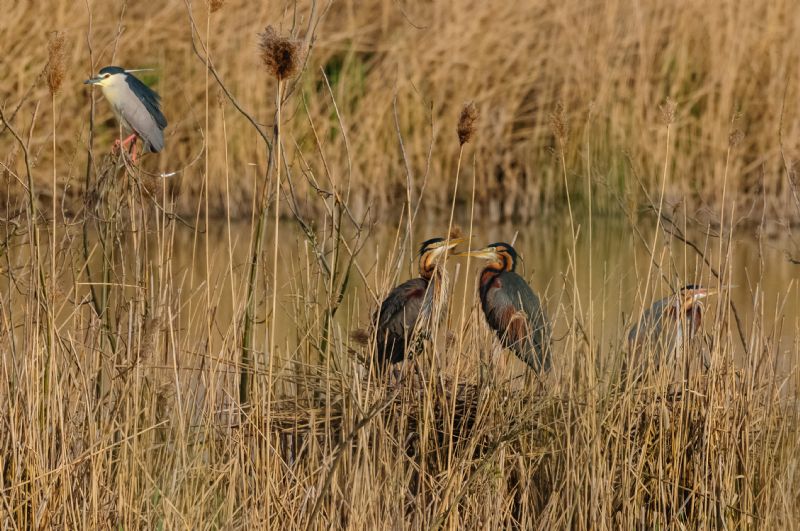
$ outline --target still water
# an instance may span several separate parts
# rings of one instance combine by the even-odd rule
[[[651,256],[656,228],[654,222],[631,222],[623,218],[598,217],[574,221],[575,240],[568,216],[538,220],[529,226],[479,225],[473,226],[473,248],[497,241],[512,241],[522,259],[517,270],[543,299],[557,338],[564,336],[571,325],[582,327],[595,348],[613,350],[622,345],[633,319],[654,300],[685,284],[720,285],[697,251],[660,231]],[[711,230],[687,230],[687,237],[702,252],[715,270],[728,270],[722,286],[727,286],[740,323],[727,311],[728,332],[740,358],[743,354],[738,329],[739,325],[746,339],[756,336],[778,346],[777,365],[787,370],[796,364],[799,305],[797,282],[800,269],[786,258],[792,244],[787,238],[763,236],[757,229],[739,229],[721,246],[724,259],[720,260],[720,241]],[[343,338],[353,329],[365,327],[378,299],[396,284],[417,275],[414,257],[420,241],[446,233],[447,220],[418,221],[404,248],[400,248],[406,226],[376,226],[364,240],[335,322]],[[311,248],[294,222],[282,223],[278,260],[278,329],[276,341],[287,354],[295,348],[303,331],[323,323],[296,323],[297,315],[325,304],[318,296],[325,291],[324,279],[318,275]],[[241,315],[243,300],[240,282],[246,272],[250,227],[233,225],[229,237],[226,228],[210,234],[209,260],[214,329],[228,330],[233,314]],[[180,292],[186,300],[199,298],[206,280],[204,238],[185,228],[175,230],[170,268],[173,279],[180,279]],[[476,281],[481,264],[461,258],[448,261],[454,316],[465,303],[468,311],[477,309]],[[206,321],[201,305],[194,303],[199,312],[186,314],[184,325],[187,330]],[[271,270],[273,244],[269,229],[264,260],[266,270]],[[714,320],[719,297],[710,298],[705,320]],[[264,308],[270,309],[271,288],[263,287]],[[332,248],[326,258],[332,261]]]
[[[543,300],[557,339],[566,336],[571,326],[581,328],[594,348],[617,353],[634,318],[654,300],[685,284],[720,285],[698,252],[677,240],[669,241],[661,230],[654,244],[655,223],[610,217],[571,220],[564,216],[539,220],[527,226],[476,224],[473,229],[473,248],[497,241],[512,242],[522,258],[518,270]],[[251,232],[249,223],[228,226],[220,219],[207,236],[179,223],[164,232],[149,231],[146,237],[123,236],[117,243],[119,250],[110,279],[98,278],[102,253],[95,241],[90,246],[94,289],[110,284],[124,290],[125,305],[141,313],[159,313],[163,329],[180,345],[183,366],[196,366],[201,352],[235,352],[235,338],[240,337]],[[790,237],[765,237],[757,230],[741,229],[732,234],[729,253],[722,245],[725,259],[720,260],[720,240],[709,231],[687,230],[687,237],[702,251],[715,270],[727,269],[729,276],[725,280],[745,338],[757,337],[777,347],[776,365],[786,371],[796,365],[800,299],[797,286],[800,268],[786,258],[792,250]],[[405,226],[377,225],[357,244],[353,238],[339,248],[341,270],[354,249],[358,248],[351,277],[333,324],[340,338],[347,338],[351,330],[365,327],[379,300],[395,284],[417,275],[415,254],[421,240],[445,234],[448,220],[419,220],[403,246]],[[305,334],[323,327],[326,281],[320,273],[313,251],[295,222],[283,221],[280,227],[276,343],[283,357],[290,358]],[[76,307],[85,302],[89,287],[82,260],[80,236],[64,245],[67,261],[59,266],[65,283],[74,283],[75,305],[65,303],[59,308],[63,331],[86,326],[76,320]],[[458,258],[449,261],[453,315],[459,315],[463,304],[473,316],[472,326],[481,326],[476,290],[479,262]],[[272,305],[273,227],[268,225],[262,260],[262,272],[256,299],[262,324]],[[30,247],[22,244],[8,248],[9,271],[24,269]],[[727,329],[739,358],[743,356],[736,320],[730,315]],[[7,302],[12,306],[23,294],[5,276]],[[264,349],[269,343],[265,326],[260,325],[254,343]],[[122,311],[115,316],[117,329],[125,334],[125,319],[133,319]],[[10,316],[16,329],[23,329],[24,311]],[[333,264],[333,246],[326,247],[325,258]],[[716,307],[719,296],[708,299],[708,308]],[[706,321],[714,319],[716,311],[706,311]],[[325,227],[319,227],[319,240],[324,241]]]

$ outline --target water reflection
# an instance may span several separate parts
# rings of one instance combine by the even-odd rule
[[[577,322],[592,345],[609,351],[623,343],[627,329],[642,309],[677,286],[692,283],[714,286],[718,284],[700,255],[676,239],[666,245],[660,235],[652,258],[654,223],[631,224],[623,218],[576,219],[575,228],[580,237],[574,242],[568,217],[539,220],[526,227],[510,225],[474,226],[474,247],[501,240],[512,242],[522,258],[518,271],[542,298],[554,325],[554,337],[561,337]],[[180,335],[185,365],[195,365],[190,355],[206,352],[230,353],[236,350],[244,309],[251,233],[249,224],[232,225],[229,231],[222,221],[208,237],[209,246],[206,254],[206,235],[177,224],[163,236],[153,232],[145,238],[120,238],[111,277],[99,278],[103,253],[95,238],[90,246],[92,281],[98,290],[106,283],[125,286],[126,308],[141,314],[162,312],[162,319],[171,323],[169,333]],[[754,232],[739,231],[733,237],[730,261],[719,261],[719,241],[695,229],[686,234],[705,253],[714,268],[727,267],[731,273],[731,296],[747,338],[755,327],[761,336],[773,336],[780,341],[780,367],[789,368],[797,359],[798,293],[796,283],[800,269],[785,258],[783,241],[760,241]],[[421,240],[443,234],[446,221],[419,221],[404,249],[397,249],[403,235],[396,225],[376,226],[363,246],[334,324],[342,338],[355,328],[364,327],[377,302],[392,286],[418,274],[413,254]],[[325,279],[319,272],[312,249],[294,223],[282,223],[278,265],[278,327],[275,339],[285,357],[291,357],[304,333],[323,327]],[[89,288],[85,276],[74,276],[84,268],[79,235],[73,236],[61,274],[67,283],[75,282],[77,294],[58,308],[62,324],[74,318],[74,308],[85,301]],[[477,307],[477,273],[482,264],[473,260],[467,272],[465,259],[453,259],[449,265],[454,288],[451,306],[456,316],[464,303],[469,310]],[[261,321],[271,305],[272,230],[267,231],[257,294]],[[24,269],[31,248],[23,244],[8,248],[10,271]],[[12,304],[24,305],[24,293],[5,275],[6,298]],[[256,344],[264,348],[269,343],[265,326],[257,330]],[[113,316],[120,334],[125,330],[125,315],[119,311]],[[730,332],[739,345],[737,326],[732,318]],[[740,365],[743,348],[736,348]],[[300,316],[313,321],[296,322]],[[211,345],[205,343],[210,329]]]
[[[543,219],[525,227],[510,225],[476,225],[473,230],[475,247],[496,241],[512,241],[522,258],[519,272],[543,298],[554,325],[554,337],[563,337],[573,322],[583,328],[591,345],[612,351],[622,345],[632,321],[654,300],[671,293],[673,289],[691,283],[714,287],[720,285],[710,270],[729,270],[730,297],[738,317],[731,314],[729,305],[721,308],[730,324],[726,329],[736,347],[735,358],[742,365],[744,350],[739,335],[739,326],[747,339],[755,329],[757,336],[779,342],[779,366],[787,369],[795,363],[797,356],[795,341],[799,303],[796,282],[800,269],[785,258],[786,241],[759,239],[756,231],[741,230],[734,233],[729,251],[711,231],[689,230],[685,235],[703,255],[676,238],[667,239],[660,233],[653,252],[654,222],[643,222],[633,225],[623,218],[576,219],[575,227],[578,237],[575,243],[568,217]],[[338,315],[338,322],[345,331],[364,324],[377,303],[370,294],[383,294],[395,284],[417,274],[413,253],[419,241],[443,234],[446,223],[438,221],[422,221],[415,227],[414,242],[407,244],[399,276],[391,277],[391,258],[396,250],[398,227],[384,226],[376,229],[357,260],[365,277],[356,279],[345,301],[345,310]],[[449,269],[453,278],[452,306],[456,315],[465,302],[470,308],[477,306],[477,275],[482,263],[472,261],[465,275],[466,261],[458,258],[450,263]],[[291,265],[305,262],[307,252],[296,233],[296,245],[282,256],[283,272],[296,271]],[[719,297],[711,297],[705,319],[715,319]],[[468,282],[467,299],[463,298],[464,282]],[[287,277],[283,282],[291,285],[293,281]]]

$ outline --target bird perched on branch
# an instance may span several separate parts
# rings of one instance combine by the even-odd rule
[[[163,131],[167,125],[167,121],[160,109],[160,96],[132,74],[141,70],[126,70],[117,66],[108,66],[101,69],[97,76],[88,79],[83,83],[100,86],[104,96],[108,101],[123,130],[130,135],[124,139],[115,141],[114,149],[130,147],[131,160],[136,163],[136,140],[141,137],[143,144],[142,152],[160,152],[164,146]]]
[[[444,259],[448,252],[462,242],[465,238],[453,238],[446,240],[442,238],[432,238],[422,243],[419,252],[419,277],[411,279],[392,289],[373,317],[376,329],[376,343],[375,362],[381,369],[410,357],[417,348],[412,336],[424,337],[429,334],[431,326],[441,317],[443,304],[447,294],[447,283],[444,268]]]
[[[550,328],[538,297],[522,277],[515,272],[518,254],[509,243],[498,242],[479,250],[473,250],[456,254],[456,256],[471,256],[487,260],[488,264],[481,272],[479,286],[479,294],[484,315],[489,326],[495,333],[504,347],[511,350],[532,369],[539,373],[549,371],[551,364],[551,335]]]

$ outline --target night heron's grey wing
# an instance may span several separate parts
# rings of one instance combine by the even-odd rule
[[[407,347],[406,343],[413,331],[420,314],[428,283],[421,278],[414,278],[394,288],[387,296],[374,318],[376,325],[376,358],[377,364],[381,367],[402,361],[405,357]]]
[[[539,299],[522,277],[513,272],[503,272],[497,276],[482,298],[484,312],[490,327],[494,329],[504,346],[512,350],[535,371],[549,371],[551,364],[551,331]]]
[[[125,79],[132,93],[136,96],[135,101],[125,103],[125,108],[117,109],[128,124],[145,142],[150,151],[157,152],[163,149],[164,145],[163,130],[167,125],[167,121],[160,109],[160,96],[146,85],[132,75],[127,75]]]

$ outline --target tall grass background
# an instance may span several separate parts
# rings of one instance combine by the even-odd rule
[[[798,23],[794,2],[704,1],[677,0],[653,4],[624,0],[578,2],[532,1],[498,4],[476,1],[430,2],[343,1],[326,8],[300,88],[303,97],[288,101],[284,114],[293,134],[286,144],[287,160],[297,160],[296,149],[314,146],[308,115],[329,152],[330,165],[348,173],[354,210],[388,205],[405,190],[405,174],[398,158],[392,103],[395,99],[413,175],[425,172],[431,135],[437,154],[450,144],[443,125],[470,99],[484,109],[484,134],[475,140],[476,161],[463,167],[466,182],[477,172],[476,208],[479,216],[529,218],[564,200],[560,166],[547,116],[561,102],[570,125],[570,176],[589,174],[596,189],[622,194],[634,203],[642,194],[634,174],[651,190],[658,183],[665,145],[657,108],[668,96],[677,102],[677,124],[671,139],[673,173],[666,189],[669,202],[684,200],[708,217],[719,211],[724,152],[730,133],[743,132],[741,156],[732,159],[728,173],[735,200],[758,219],[761,211],[793,220],[799,216],[781,153],[780,129],[790,173],[800,150],[798,130]],[[252,205],[252,180],[245,178],[247,165],[261,163],[262,146],[243,117],[230,112],[227,133],[222,129],[221,110],[211,104],[209,128],[205,127],[205,66],[192,52],[185,2],[176,1],[161,4],[54,1],[11,3],[0,22],[6,48],[1,60],[0,94],[11,108],[27,94],[28,107],[48,93],[39,76],[47,59],[47,31],[64,30],[67,43],[65,90],[59,97],[59,151],[66,162],[85,150],[87,138],[86,104],[88,93],[79,83],[102,65],[114,63],[129,67],[157,67],[143,78],[161,93],[171,122],[165,155],[149,165],[171,172],[194,159],[203,140],[219,150],[227,138],[228,167],[222,155],[209,158],[209,202],[213,213],[225,213],[225,171],[235,173],[230,188],[231,215],[246,218]],[[255,37],[268,23],[284,29],[308,14],[309,4],[265,3],[230,0],[212,14],[213,64],[244,108],[258,112],[259,121],[267,125],[265,110],[273,104],[272,82],[260,76]],[[453,175],[457,155],[433,157],[425,203],[428,208],[448,209],[451,190],[443,176]],[[197,171],[188,171],[168,181],[183,212],[193,212],[201,186]],[[321,72],[327,76],[347,130],[350,157]],[[58,177],[70,194],[81,195],[67,165]],[[36,128],[34,144],[46,145],[50,128]],[[111,138],[113,127],[103,127],[97,140],[105,145]],[[607,210],[616,204],[601,194],[594,203]],[[36,163],[46,165],[52,154],[36,151]],[[94,64],[88,63],[87,42],[95,44]],[[470,202],[468,192],[462,187],[458,204]],[[110,126],[112,117],[104,110],[98,118]],[[88,4],[92,17],[92,31],[87,40]],[[15,196],[24,192],[11,181]]]
[[[229,1],[208,3],[15,3],[0,18],[4,44],[0,141],[6,214],[3,239],[0,404],[0,517],[6,527],[129,528],[419,528],[791,528],[800,518],[796,346],[782,344],[757,278],[747,287],[750,319],[743,323],[729,296],[740,221],[771,219],[790,233],[796,210],[792,156],[797,147],[796,18],[791,2],[671,2],[654,8],[630,2],[427,3],[361,2],[261,6]],[[391,287],[411,274],[424,216],[440,215],[442,234],[454,218],[472,232],[475,220],[530,217],[557,210],[569,230],[563,277],[537,287],[558,330],[553,374],[537,379],[494,343],[475,302],[475,263],[457,262],[448,269],[460,298],[400,383],[370,372],[363,362],[374,352],[350,338]],[[644,385],[628,385],[618,377],[630,314],[615,333],[596,328],[625,295],[580,280],[600,265],[579,257],[578,246],[594,244],[594,223],[608,212],[622,212],[629,232],[648,258],[633,280],[639,312],[679,282],[699,282],[721,290],[708,304],[702,345],[685,345],[690,354],[706,348],[712,366],[705,372],[687,355],[685,378],[661,374]],[[166,151],[134,167],[105,151],[117,133],[106,104],[78,84],[99,66],[158,67],[146,80],[162,93],[170,125]],[[311,46],[302,74],[277,81],[260,60],[257,35],[267,24]],[[480,112],[472,141],[460,147],[455,125],[464,102],[470,99]],[[191,249],[191,269],[176,267],[176,245]],[[63,60],[61,87],[43,80]],[[706,219],[704,240],[689,237],[699,217]],[[653,224],[637,223],[641,208],[655,213]],[[31,21],[47,22],[41,33],[30,30]]]

